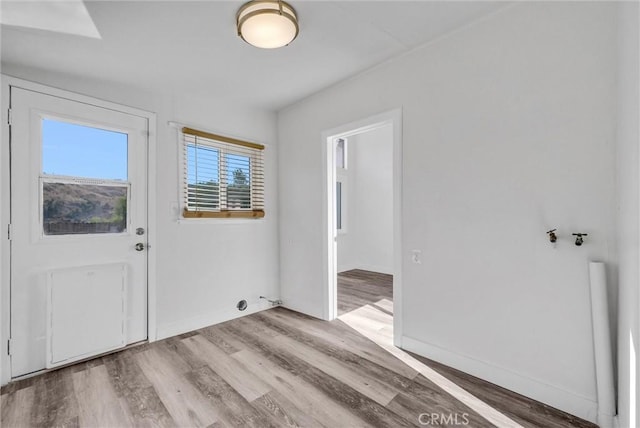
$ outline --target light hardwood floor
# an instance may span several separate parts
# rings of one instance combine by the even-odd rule
[[[280,307],[151,344],[141,346],[11,384],[3,388],[0,399],[2,427],[43,427],[66,426],[107,427],[233,426],[266,427],[272,426],[335,427],[375,426],[380,427],[420,426],[420,414],[456,417],[455,421],[474,427],[504,426],[517,427],[595,427],[589,423],[457,371],[392,347],[391,298],[384,297],[344,313],[334,322],[324,322]],[[360,271],[346,276],[352,286],[359,280],[367,282],[367,273]]]
[[[338,274],[337,278],[338,288],[337,292],[338,314],[342,315],[368,304],[373,306],[382,299],[393,300],[393,279],[392,275],[385,274],[360,270],[352,270]]]

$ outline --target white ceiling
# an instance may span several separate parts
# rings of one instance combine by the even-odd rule
[[[2,62],[132,85],[146,90],[173,93],[201,94],[219,99],[267,109],[279,109],[330,85],[425,43],[505,6],[504,2],[420,1],[325,1],[289,0],[299,14],[300,35],[290,46],[275,50],[261,50],[248,45],[235,34],[235,13],[244,1],[129,1],[86,1],[86,7],[102,38],[91,38],[14,26],[2,25]]]

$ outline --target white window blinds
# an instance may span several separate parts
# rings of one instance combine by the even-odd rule
[[[243,217],[252,218],[264,218],[264,165],[263,156],[264,146],[200,131],[189,128],[183,128],[183,189],[184,203],[183,216],[187,218]]]

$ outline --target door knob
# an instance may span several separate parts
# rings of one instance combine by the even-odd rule
[[[145,247],[143,243],[137,243],[135,246],[135,250],[138,251],[143,251]]]

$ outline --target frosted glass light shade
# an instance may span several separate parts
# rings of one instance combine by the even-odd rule
[[[248,43],[256,47],[269,49],[282,47],[287,45],[296,38],[298,31],[297,17],[295,11],[290,5],[283,1],[273,0],[255,0],[245,4],[238,12],[237,17],[237,23],[238,35]]]

